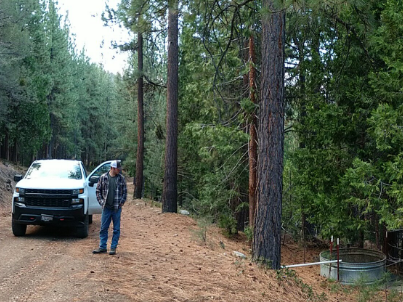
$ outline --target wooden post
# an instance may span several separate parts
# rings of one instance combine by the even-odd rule
[[[329,260],[332,260],[332,256],[333,240],[333,234],[331,237],[330,247],[330,251]],[[329,264],[329,276],[328,276],[330,279],[331,269],[332,264]]]
[[[337,252],[337,281],[339,281],[339,238],[337,238],[337,246],[336,244]]]

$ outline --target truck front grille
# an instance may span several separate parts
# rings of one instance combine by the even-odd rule
[[[25,203],[27,206],[48,207],[69,207],[71,204],[71,200],[73,197],[72,190],[62,190],[56,189],[58,190],[38,189],[26,189],[24,196],[25,196]]]
[[[25,203],[28,206],[49,207],[69,207],[71,204],[71,199],[48,198],[35,198],[27,197]]]

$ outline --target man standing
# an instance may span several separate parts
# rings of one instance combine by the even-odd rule
[[[94,254],[105,253],[107,252],[108,231],[111,221],[113,222],[113,233],[110,252],[109,250],[109,255],[115,255],[120,235],[120,224],[122,207],[126,201],[127,195],[127,190],[125,178],[120,173],[121,164],[120,161],[112,161],[109,172],[102,174],[99,180],[96,189],[97,200],[103,209],[102,213],[100,235],[100,241],[99,248],[93,251]]]

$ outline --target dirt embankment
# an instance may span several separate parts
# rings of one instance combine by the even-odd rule
[[[13,180],[15,174],[20,174],[24,173],[24,169],[18,166],[12,164],[5,161],[0,161],[0,207],[4,207],[10,205],[11,205],[11,200],[15,183]]]
[[[13,237],[11,230],[11,215],[9,206],[0,207],[0,260],[0,285],[1,301],[181,301],[302,301],[357,301],[356,293],[329,282],[320,276],[318,266],[305,267],[281,274],[260,267],[250,261],[250,249],[244,235],[240,234],[237,238],[231,239],[224,236],[218,228],[210,226],[204,241],[202,234],[204,229],[191,217],[178,214],[161,214],[160,204],[130,199],[123,208],[121,238],[115,257],[106,254],[93,255],[92,250],[98,246],[98,234],[100,226],[100,216],[95,216],[90,226],[89,237],[85,239],[77,239],[70,230],[32,226],[28,227],[26,237]],[[288,243],[282,247],[282,259],[284,264],[302,263],[304,254],[298,244]],[[305,257],[307,262],[316,261],[320,250],[316,248],[306,250]],[[2,193],[0,203],[10,205],[10,191],[1,183]],[[3,172],[4,167],[0,166],[2,175],[12,179],[13,172]],[[246,260],[234,255],[234,250],[246,255]],[[128,181],[129,197],[132,193],[131,181]]]

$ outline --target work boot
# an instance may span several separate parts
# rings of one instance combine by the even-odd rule
[[[99,248],[95,250],[93,250],[93,254],[95,254],[106,253],[107,251],[108,250],[103,248]]]
[[[111,248],[109,252],[109,255],[115,255],[116,253],[116,249],[115,248]]]

